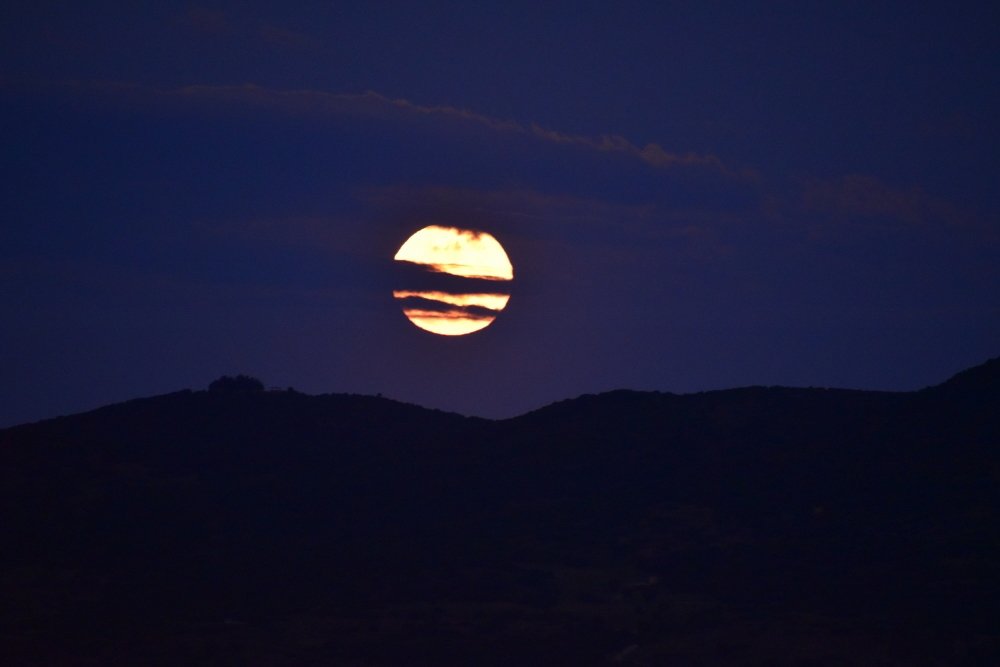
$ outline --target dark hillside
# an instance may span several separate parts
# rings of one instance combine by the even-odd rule
[[[371,397],[270,392],[180,392],[0,431],[0,501],[5,549],[0,550],[0,654],[6,664],[208,664],[259,665],[568,664],[974,665],[1000,656],[1000,534],[997,518],[1000,507],[1000,387],[996,359],[931,389],[909,393],[759,387],[685,395],[620,391],[563,401],[511,420],[493,423]]]

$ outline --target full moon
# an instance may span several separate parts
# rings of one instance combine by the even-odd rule
[[[513,267],[501,244],[491,235],[486,232],[434,225],[418,230],[404,242],[393,258],[398,262],[407,263],[427,273],[448,275],[467,281],[470,287],[469,291],[448,289],[434,290],[394,290],[393,295],[401,304],[404,314],[415,326],[438,335],[457,336],[469,334],[487,327],[506,306],[510,297],[506,284],[513,280]]]

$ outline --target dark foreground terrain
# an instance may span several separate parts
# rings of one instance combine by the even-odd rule
[[[467,418],[373,397],[286,392],[184,391],[0,431],[0,665],[983,665],[1000,663],[1000,362],[994,360],[932,388],[910,394],[813,389],[753,388],[685,395],[622,391],[565,401],[505,422]]]

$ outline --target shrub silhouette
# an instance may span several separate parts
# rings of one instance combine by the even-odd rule
[[[228,376],[223,376],[209,384],[208,389],[211,392],[234,394],[247,394],[260,393],[264,391],[264,385],[259,379],[249,376],[240,374],[234,377]]]

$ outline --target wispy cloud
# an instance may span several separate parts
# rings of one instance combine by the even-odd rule
[[[431,301],[435,301],[454,306],[474,306],[496,311],[504,310],[511,296],[507,294],[485,293],[460,293],[456,294],[438,291],[393,290],[393,296],[397,299],[403,299],[416,298]]]
[[[802,208],[809,213],[821,213],[837,219],[862,219],[879,218],[893,220],[908,224],[944,223],[954,225],[969,224],[972,220],[972,216],[958,207],[942,199],[934,197],[919,188],[902,189],[889,186],[873,175],[851,174],[835,180],[810,180],[804,184],[801,197]]]
[[[255,109],[266,112],[323,119],[347,116],[403,120],[424,118],[479,127],[498,135],[521,136],[549,145],[570,147],[585,151],[626,156],[639,161],[654,169],[678,169],[707,171],[727,177],[737,187],[750,187],[760,199],[765,218],[806,221],[813,232],[817,225],[854,220],[884,219],[909,224],[977,224],[978,215],[918,188],[894,187],[871,175],[854,174],[832,179],[803,179],[780,184],[773,179],[765,179],[755,168],[734,166],[712,153],[672,152],[655,143],[640,144],[618,134],[592,136],[572,134],[534,124],[501,118],[450,105],[423,105],[407,99],[390,97],[371,90],[360,93],[336,93],[311,89],[289,90],[270,88],[253,84],[215,85],[192,85],[164,88],[129,82],[72,81],[44,86],[107,104],[223,110]],[[535,215],[543,208],[545,217],[607,218],[607,204],[597,202],[580,203],[525,190],[518,192],[476,193],[477,206],[493,207],[516,206],[518,215]],[[636,206],[618,220],[638,220],[652,212],[648,206]],[[195,14],[210,26],[220,27],[223,17]],[[423,195],[425,199],[435,194],[428,190]],[[456,192],[446,188],[449,198]]]
[[[137,101],[195,104],[200,102],[228,104],[294,114],[324,115],[403,116],[433,118],[476,125],[494,132],[524,136],[550,144],[573,147],[594,152],[620,154],[639,160],[655,169],[688,168],[707,169],[732,178],[753,181],[760,177],[754,169],[733,167],[714,154],[672,153],[657,143],[638,144],[623,136],[615,134],[592,136],[570,134],[535,124],[500,118],[451,105],[423,105],[404,98],[393,98],[374,91],[359,93],[335,93],[310,89],[290,90],[273,89],[253,84],[225,85],[191,85],[172,88],[158,88],[142,84],[123,82],[69,82],[60,85],[67,89],[126,98]],[[270,35],[276,38],[281,36],[271,30]]]
[[[440,335],[454,336],[465,335],[483,329],[491,324],[495,319],[495,315],[484,315],[467,312],[463,309],[445,310],[430,310],[411,308],[404,308],[403,312],[410,321],[419,328]]]
[[[470,278],[505,281],[513,279],[513,268],[503,248],[493,236],[487,233],[432,224],[416,232],[402,245],[394,257],[396,261],[407,262],[425,267],[430,271]]]
[[[686,167],[700,167],[714,170],[731,177],[752,181],[760,180],[760,175],[756,170],[749,168],[736,168],[726,164],[723,160],[713,154],[685,153],[671,153],[655,142],[641,146],[620,135],[603,135],[596,137],[566,134],[542,127],[532,123],[529,128],[532,135],[546,141],[580,147],[602,152],[617,153],[628,155],[657,168]]]
[[[721,230],[741,223],[732,213],[725,210],[670,206],[660,202],[625,204],[591,197],[546,193],[530,189],[481,190],[443,186],[416,187],[399,185],[367,188],[359,195],[372,206],[383,210],[386,217],[442,222],[450,224],[469,224],[468,220],[478,220],[500,231],[513,231],[521,238],[558,240],[570,233],[581,243],[588,243],[588,238],[603,246],[614,245],[617,239],[630,238],[629,243],[644,246],[666,244],[685,247],[687,253],[701,257],[728,255],[732,249],[720,239]]]

